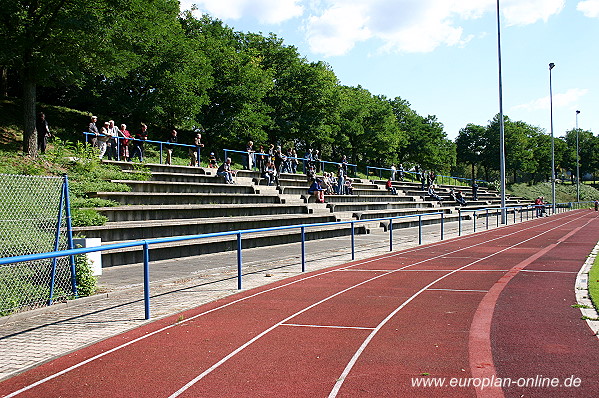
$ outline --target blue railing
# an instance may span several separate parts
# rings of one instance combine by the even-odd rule
[[[176,143],[172,143],[160,141],[150,140],[141,140],[133,138],[129,138],[120,136],[115,136],[117,137],[109,136],[115,139],[116,145],[116,156],[117,160],[120,160],[120,149],[122,140],[127,140],[132,143],[137,142],[155,144],[159,147],[159,161],[162,165],[163,159],[163,150],[166,145],[188,148],[196,148],[197,160],[198,158],[197,166],[200,167],[200,148],[195,145]],[[96,137],[95,133],[84,132],[86,145],[89,143],[89,136]],[[100,136],[103,134],[99,134]]]
[[[376,175],[376,171],[378,171],[378,175],[380,179],[383,179],[383,171],[390,176],[395,171],[396,178],[402,172],[389,168],[366,166],[366,174],[368,179],[370,180],[371,170],[374,170],[373,175]],[[440,179],[440,184],[445,184],[449,181],[450,182],[453,180],[463,181],[467,185],[471,184],[472,179],[462,177],[458,177],[441,175],[437,175],[436,178]],[[403,174],[408,176],[412,181],[420,182],[417,177],[418,173],[413,171],[403,170]],[[476,179],[475,181],[482,186],[487,186],[488,182],[484,180]]]
[[[445,224],[444,211],[421,214],[378,218],[363,220],[355,220],[273,227],[203,234],[141,240],[104,245],[95,247],[81,248],[4,258],[0,258],[0,265],[11,264],[21,262],[48,259],[53,259],[59,257],[79,255],[94,252],[142,246],[143,251],[144,307],[145,319],[150,319],[150,254],[149,250],[151,245],[226,236],[237,236],[237,288],[242,289],[242,265],[243,261],[242,252],[242,237],[247,234],[296,229],[301,229],[301,271],[305,273],[306,269],[305,231],[309,228],[347,224],[351,225],[351,250],[352,260],[355,260],[355,224],[379,221],[389,221],[389,250],[393,251],[393,220],[418,217],[418,243],[422,245],[422,218],[426,216],[441,215],[440,228],[440,240],[444,239]],[[476,220],[476,211],[485,211],[487,215],[489,211],[501,212],[500,210],[531,208],[536,206],[524,206],[473,210],[475,215],[472,219]],[[569,203],[559,207],[564,211],[575,207],[579,208],[580,204]],[[467,210],[461,210],[458,217],[459,223],[459,233],[461,236],[461,213]]]
[[[320,166],[319,170],[324,171],[327,164],[332,165],[336,168],[342,163],[338,162],[334,162],[322,160],[310,160],[310,162],[319,164]],[[241,154],[244,158],[246,163],[245,164],[247,167],[247,159],[249,155],[247,151],[243,151],[228,149],[224,149],[224,158],[230,157],[228,153],[234,153]],[[302,170],[305,174],[306,170],[304,168],[305,163],[309,160],[305,158],[285,156],[286,159],[294,159],[298,161],[298,165],[302,163]],[[346,163],[345,165],[352,168],[354,173],[353,176],[357,175],[357,164],[352,164]],[[267,153],[253,152],[252,155],[254,156],[258,155],[259,156],[261,155],[269,157],[271,155]],[[254,167],[255,166],[256,162],[253,162]]]

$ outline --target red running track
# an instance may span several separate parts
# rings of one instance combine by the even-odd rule
[[[353,397],[442,396],[447,397],[596,396],[599,385],[599,342],[571,304],[575,304],[574,282],[577,273],[599,238],[598,213],[580,210],[458,238],[303,275],[223,299],[147,325],[70,354],[0,383],[0,396],[39,397]],[[549,386],[555,377],[560,386]]]

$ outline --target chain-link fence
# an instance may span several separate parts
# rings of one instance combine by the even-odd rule
[[[0,174],[0,257],[9,257],[68,249],[69,242],[67,224],[65,179],[58,177],[7,175]],[[62,258],[23,262],[0,266],[0,315],[6,315],[22,309],[29,309],[45,305],[55,300],[63,300],[73,295],[71,258]]]

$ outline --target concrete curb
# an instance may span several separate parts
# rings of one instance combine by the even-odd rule
[[[587,317],[586,321],[595,336],[599,337],[599,314],[596,310],[590,298],[588,289],[589,279],[589,273],[592,266],[599,253],[599,242],[591,252],[577,276],[575,284],[577,303],[582,306],[580,309],[583,317]]]

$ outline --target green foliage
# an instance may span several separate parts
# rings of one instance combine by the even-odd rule
[[[596,310],[599,311],[599,257],[596,257],[593,265],[589,273],[588,285],[589,295],[592,302]]]
[[[546,200],[551,201],[552,195],[552,190],[551,183],[546,182],[533,185],[525,184],[527,183],[512,184],[508,186],[509,192],[516,196],[523,197],[532,201],[539,196],[543,196]],[[576,201],[576,185],[568,184],[556,184],[556,203],[567,203]],[[591,201],[599,197],[599,191],[591,186],[580,184],[580,201]]]
[[[108,218],[98,213],[95,209],[80,208],[76,208],[71,210],[71,221],[73,227],[88,226],[100,226],[105,224],[108,220]]]
[[[75,258],[76,280],[77,292],[80,297],[84,297],[94,295],[97,289],[97,278],[93,275],[93,271],[89,260],[87,255],[76,255]]]

